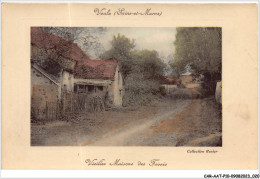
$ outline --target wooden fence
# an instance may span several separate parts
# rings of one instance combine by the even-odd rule
[[[105,110],[104,100],[104,96],[103,94],[95,93],[89,94],[91,93],[67,93],[64,95],[63,104],[63,113],[80,113],[97,112]]]
[[[69,114],[92,113],[96,114],[101,111],[105,111],[105,105],[104,103],[105,99],[105,95],[102,93],[66,93],[63,99],[62,100],[52,101],[45,101],[45,105],[43,104],[41,108],[34,105],[34,108],[32,108],[32,113],[33,117],[37,119],[56,120],[63,114],[64,115]]]
[[[52,102],[46,101],[46,119],[49,120],[54,120],[58,119],[58,118],[60,114],[60,103],[58,101],[54,102]]]

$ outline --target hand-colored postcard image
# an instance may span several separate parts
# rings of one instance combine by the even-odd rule
[[[222,146],[222,28],[218,27],[126,27],[31,27],[31,146],[174,146],[178,147],[185,146]]]

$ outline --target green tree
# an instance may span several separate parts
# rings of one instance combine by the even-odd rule
[[[149,102],[159,96],[160,90],[160,85],[155,79],[159,76],[163,75],[164,64],[158,56],[158,53],[154,50],[134,50],[135,44],[134,40],[131,40],[123,35],[117,34],[119,35],[114,36],[111,42],[111,49],[105,52],[101,56],[101,58],[106,59],[115,59],[119,61],[120,69],[123,77],[125,94],[124,92],[123,103],[124,106],[141,105],[145,104]]]
[[[162,76],[165,65],[158,56],[158,53],[154,50],[135,50],[133,53],[132,65],[131,69],[132,69],[125,79],[125,94],[123,102],[126,106],[133,105],[142,105],[150,102],[155,99],[161,95],[160,90],[160,85],[157,80]]]
[[[160,96],[160,84],[157,82],[153,80],[148,80],[145,78],[144,77],[142,73],[131,73],[126,77],[124,86],[125,92],[125,93],[123,97],[123,105],[126,106],[130,106],[137,105],[137,106],[146,104],[150,102]]]
[[[179,71],[183,71],[186,65],[189,63],[196,74],[201,74],[205,76],[205,80],[204,87],[208,89],[210,93],[214,92],[216,81],[221,79],[221,75],[222,67],[221,68],[222,60],[222,32],[221,28],[215,27],[210,27],[200,28],[196,27],[188,28],[180,27],[182,28],[177,28],[176,39],[174,43],[175,46],[174,61],[171,65],[172,67],[176,67]]]
[[[159,57],[157,51],[153,50],[134,50],[135,46],[135,44],[134,40],[131,40],[123,35],[117,34],[119,35],[114,36],[112,42],[111,40],[111,45],[112,45],[111,49],[103,53],[100,57],[104,59],[115,59],[119,61],[120,65],[121,72],[123,75],[124,80],[129,74],[134,73],[141,73],[144,77],[146,79],[151,79],[151,78],[163,75],[163,70],[165,66],[165,65]]]
[[[163,76],[163,71],[166,66],[166,64],[162,62],[162,61],[159,57],[157,51],[153,50],[138,50],[134,51],[134,59],[138,60],[136,61],[138,62],[134,63],[138,65],[134,68],[137,69],[139,69],[140,73],[142,73],[146,79],[153,79]]]
[[[115,36],[113,36],[113,40],[111,41],[111,45],[112,45],[111,49],[101,54],[100,58],[105,59],[115,59],[119,61],[120,69],[120,70],[122,74],[124,80],[130,72],[131,72],[133,64],[133,53],[132,53],[135,46],[135,44],[134,40],[131,40],[123,35],[118,34]]]

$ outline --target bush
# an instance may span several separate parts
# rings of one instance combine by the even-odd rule
[[[188,99],[192,98],[192,94],[190,90],[186,88],[178,88],[173,92],[172,92],[170,96],[176,99]]]
[[[129,76],[125,79],[125,93],[123,99],[123,106],[127,106],[142,105],[146,104],[150,102],[155,98],[157,98],[161,91],[160,90],[160,85],[159,83],[152,80],[149,80],[145,79],[141,73],[134,73],[134,74],[127,75]]]
[[[165,87],[161,86],[160,85],[159,90],[161,95],[164,96],[167,94],[166,91]]]

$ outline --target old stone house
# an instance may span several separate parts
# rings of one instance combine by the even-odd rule
[[[72,92],[73,90],[73,85],[72,78],[75,66],[79,62],[89,60],[89,57],[79,48],[77,44],[72,43],[57,36],[43,31],[39,28],[35,27],[31,27],[31,63],[36,64],[45,70],[49,74],[57,79],[60,85],[60,93],[67,92],[67,91]],[[32,80],[32,85],[34,82]]]
[[[55,102],[60,101],[63,97],[66,92],[73,91],[73,85],[72,81],[73,75],[73,71],[77,62],[87,60],[89,60],[89,58],[77,45],[52,34],[43,31],[39,28],[33,26],[31,29],[31,110],[34,117],[39,119],[46,117],[47,105]]]
[[[89,92],[96,92],[97,90],[104,91],[110,104],[114,106],[122,106],[122,78],[118,68],[118,64],[116,60],[92,60],[79,48],[77,44],[72,43],[57,36],[43,31],[39,28],[33,26],[31,29],[31,105],[34,115],[38,114],[38,118],[44,117],[44,110],[46,113],[46,106],[47,102],[54,102],[58,100],[61,101],[66,93],[79,93],[81,89],[87,87]]]

